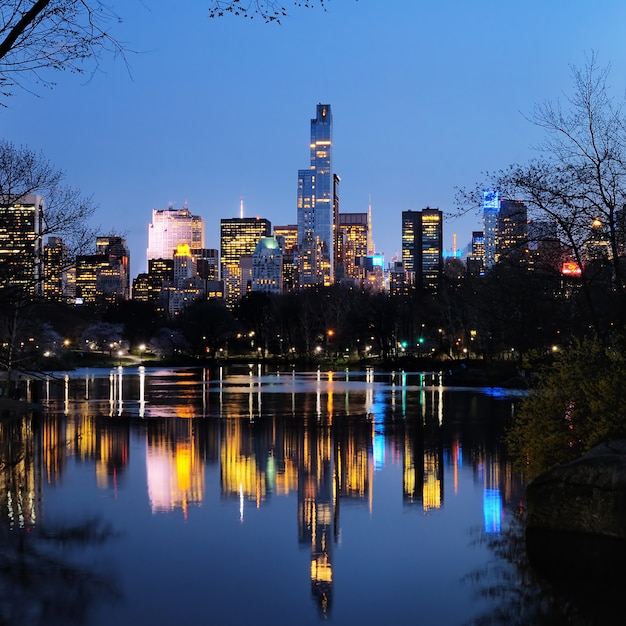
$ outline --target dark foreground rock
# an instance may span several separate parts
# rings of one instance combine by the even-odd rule
[[[565,580],[605,581],[617,578],[623,580],[626,560],[626,440],[614,440],[596,447],[580,459],[546,472],[530,483],[527,489],[526,543],[529,560],[534,567],[549,577]]]
[[[579,459],[546,472],[530,483],[527,489],[527,527],[549,530],[577,532],[616,538],[626,539],[626,440],[614,440],[598,446]]]

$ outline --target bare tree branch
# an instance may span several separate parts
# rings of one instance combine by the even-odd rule
[[[209,18],[223,17],[226,13],[251,19],[257,16],[261,17],[266,22],[271,22],[280,23],[282,18],[287,17],[287,8],[280,2],[273,0],[232,0],[228,1],[214,0],[209,3]],[[293,0],[292,3],[294,7],[309,8],[320,6],[324,11],[328,0],[307,0],[299,1]]]
[[[98,0],[3,0],[0,4],[0,96],[9,97],[17,87],[26,89],[29,81],[49,86],[53,84],[44,74],[43,70],[50,69],[58,71],[68,70],[72,72],[84,73],[87,62],[92,62],[92,71],[97,70],[100,57],[104,51],[125,57],[125,48],[110,32],[110,27],[121,20],[108,5]]]

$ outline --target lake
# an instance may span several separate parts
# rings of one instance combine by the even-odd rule
[[[523,508],[524,483],[502,451],[501,436],[522,394],[497,388],[465,389],[444,387],[440,373],[268,371],[257,365],[208,369],[114,368],[55,373],[28,384],[27,395],[45,408],[22,417],[5,417],[2,422],[2,587],[0,617],[1,624],[220,624],[439,624],[522,623],[520,607],[545,605],[545,590],[534,588],[521,554],[518,512]],[[558,601],[550,595],[550,606],[560,610]]]

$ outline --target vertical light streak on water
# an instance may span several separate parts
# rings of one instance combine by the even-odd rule
[[[115,379],[113,371],[111,371],[109,377],[109,416],[111,417],[113,416],[115,399]]]
[[[64,378],[64,411],[65,415],[68,415],[69,411],[69,375],[66,374]]]
[[[119,383],[118,396],[118,416],[122,416],[123,402],[123,396],[122,392],[123,388],[123,370],[122,366],[118,366],[118,379]]]
[[[245,502],[242,483],[240,481],[239,490],[239,520],[242,524],[244,520],[244,500]]]
[[[440,426],[442,425],[443,421],[443,389],[440,387],[438,387],[437,390],[438,413],[438,422]]]
[[[142,418],[145,416],[145,367],[140,365],[139,372],[139,417]]]

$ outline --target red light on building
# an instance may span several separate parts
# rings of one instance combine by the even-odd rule
[[[580,266],[575,262],[564,262],[562,265],[561,274],[569,276],[580,276],[582,272]]]

